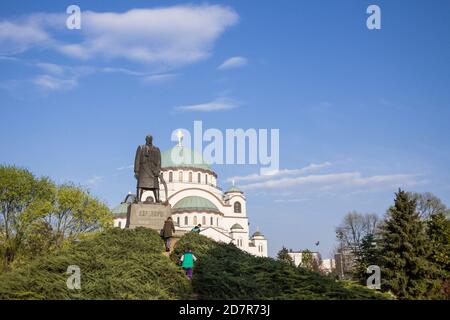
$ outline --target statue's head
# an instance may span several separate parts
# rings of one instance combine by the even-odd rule
[[[150,145],[152,144],[153,139],[152,135],[147,135],[146,138],[146,143]]]

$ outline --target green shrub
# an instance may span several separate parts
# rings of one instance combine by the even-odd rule
[[[170,257],[176,264],[179,260],[186,249],[191,249],[196,257],[200,258],[208,254],[209,251],[217,247],[217,243],[209,238],[194,232],[190,232],[185,235],[178,241],[173,250]]]
[[[126,230],[114,229],[89,237],[63,250],[35,260],[28,265],[0,276],[0,299],[188,299],[191,295],[191,287],[183,272],[167,258],[163,254],[164,244],[157,232],[146,229],[141,228],[133,230]],[[65,273],[69,265],[78,265],[81,270],[81,290],[69,290],[65,284],[69,275]]]
[[[303,268],[297,268],[291,265],[269,258],[254,257],[231,244],[217,243],[203,236],[193,233],[188,233],[176,245],[171,257],[174,261],[178,261],[185,248],[190,248],[199,260],[194,268],[193,289],[201,299],[281,299],[292,300],[315,299],[385,299],[389,297],[364,287],[352,284],[343,284],[331,278]]]

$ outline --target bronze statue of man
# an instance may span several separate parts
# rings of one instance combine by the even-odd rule
[[[135,176],[137,180],[137,201],[140,203],[143,192],[147,190],[152,190],[154,195],[154,201],[158,203],[160,202],[159,189],[159,178],[161,171],[161,154],[159,148],[152,145],[153,137],[149,134],[146,138],[146,144],[138,147],[136,152],[134,168]]]

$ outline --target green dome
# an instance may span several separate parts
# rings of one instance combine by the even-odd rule
[[[112,213],[114,218],[125,217],[127,216],[128,206],[130,204],[126,203],[122,203],[116,207],[112,210]]]
[[[189,196],[182,199],[175,204],[172,211],[211,211],[220,213],[220,212],[216,206],[210,201],[202,197],[196,196]]]
[[[244,229],[240,224],[236,223],[231,227],[231,230],[235,229],[239,229],[243,230]]]
[[[243,193],[240,189],[234,186],[230,187],[225,193],[230,193],[234,192]]]
[[[176,145],[176,146],[161,153],[161,168],[177,168],[181,167],[188,168],[195,168],[199,169],[212,171],[211,166],[204,161],[201,155],[197,152],[183,146]],[[172,154],[179,159],[180,159],[180,163],[178,163],[177,158],[172,158]],[[198,163],[195,162],[199,159]]]

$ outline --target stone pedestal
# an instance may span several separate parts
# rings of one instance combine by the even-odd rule
[[[132,229],[139,227],[144,227],[149,228],[155,230],[159,232],[163,227],[166,219],[171,216],[171,206],[168,204],[150,203],[152,204],[144,203],[134,203],[129,206],[128,211],[126,227]]]

